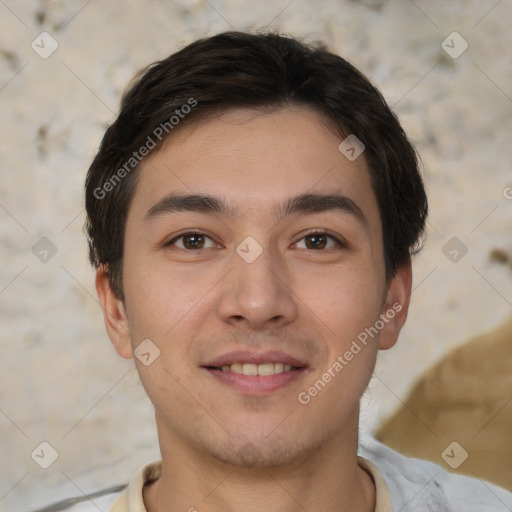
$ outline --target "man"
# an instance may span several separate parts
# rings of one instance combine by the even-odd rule
[[[110,509],[114,512],[237,511],[509,511],[512,499],[508,492],[480,480],[448,474],[438,465],[406,458],[375,441],[358,439],[359,403],[371,377],[378,351],[392,348],[406,319],[411,291],[411,256],[418,248],[427,215],[427,201],[414,149],[380,94],[354,66],[323,48],[272,33],[253,35],[231,31],[195,42],[146,70],[124,95],[119,116],[108,129],[85,181],[90,260],[97,269],[96,284],[109,337],[120,356],[134,359],[144,388],[153,404],[162,458],[141,468]]]

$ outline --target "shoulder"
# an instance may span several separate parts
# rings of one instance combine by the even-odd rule
[[[55,512],[59,511],[72,512],[99,512],[97,510],[115,512],[128,512],[128,510],[136,510],[141,512],[145,511],[142,493],[144,485],[160,477],[162,470],[162,460],[155,460],[144,465],[137,471],[128,485],[104,490],[89,496],[58,503],[51,508],[44,508],[35,512]]]
[[[366,437],[361,437],[359,444],[358,454],[371,462],[377,467],[388,487],[391,495],[394,510],[405,512],[431,511],[446,512],[463,510],[467,512],[504,512],[512,510],[512,493],[480,479],[451,473],[434,463],[404,456],[372,438]]]

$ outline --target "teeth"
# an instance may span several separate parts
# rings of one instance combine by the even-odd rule
[[[287,364],[279,363],[273,363],[269,362],[261,364],[241,363],[234,363],[230,365],[223,365],[220,369],[224,372],[230,371],[237,374],[266,376],[280,373],[292,370],[292,366]]]
[[[264,363],[266,364],[261,364],[257,366],[257,371],[258,375],[273,375],[274,373],[274,364],[272,363]]]
[[[254,364],[243,364],[242,371],[243,374],[246,375],[257,375],[259,366]]]
[[[229,367],[230,369],[233,373],[242,374],[243,372],[243,365],[240,363],[234,363]]]

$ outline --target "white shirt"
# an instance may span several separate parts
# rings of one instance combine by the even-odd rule
[[[437,464],[413,458],[407,458],[372,438],[362,438],[359,443],[358,454],[358,464],[371,474],[376,486],[376,512],[512,512],[512,494],[506,490],[476,478],[449,473]],[[88,500],[64,509],[69,512],[98,512],[98,509],[113,512],[147,512],[144,506],[142,491],[144,483],[158,478],[161,471],[161,461],[153,461],[139,469],[128,486],[121,493],[113,493],[94,499],[94,503]]]

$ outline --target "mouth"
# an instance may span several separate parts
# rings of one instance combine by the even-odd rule
[[[246,395],[255,395],[268,394],[294,382],[306,373],[308,369],[307,364],[292,356],[281,353],[273,352],[257,355],[246,352],[238,352],[225,355],[201,367],[218,381]]]
[[[212,370],[216,370],[224,372],[229,372],[237,374],[241,374],[247,376],[266,376],[278,374],[291,371],[296,371],[303,368],[280,362],[268,362],[261,364],[257,364],[242,362],[237,362],[229,365],[215,366],[208,366],[205,368]]]

